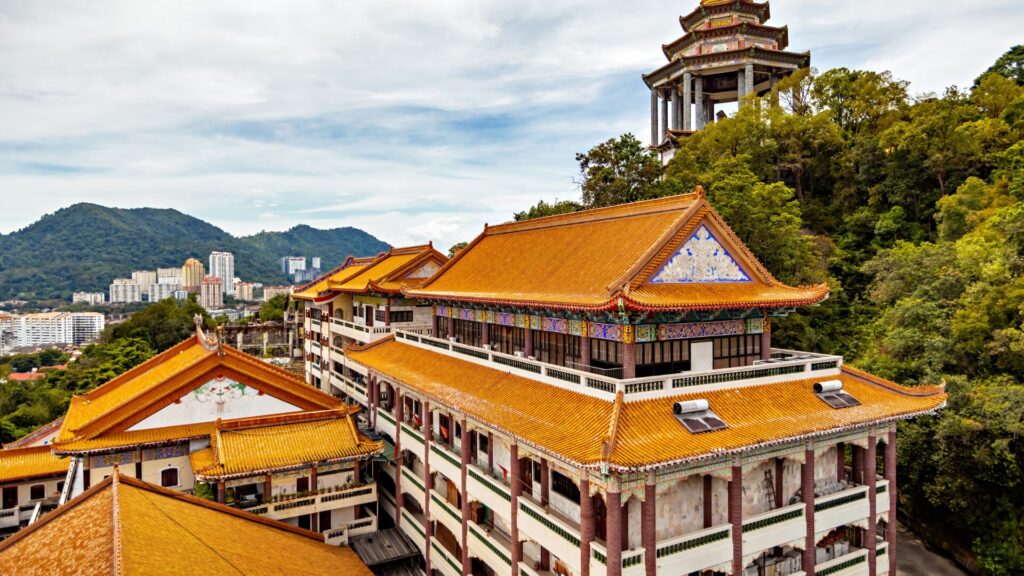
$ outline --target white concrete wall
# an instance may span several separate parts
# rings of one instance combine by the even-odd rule
[[[678,537],[703,529],[703,480],[701,475],[695,475],[686,478],[677,480],[669,485],[659,488],[656,495],[657,539],[660,540]]]

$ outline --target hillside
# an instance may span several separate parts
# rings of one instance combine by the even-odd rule
[[[23,229],[0,237],[0,299],[16,297],[30,300],[56,298],[67,299],[75,290],[106,291],[112,278],[129,276],[133,270],[179,266],[189,257],[195,257],[206,263],[208,254],[215,250],[227,250],[235,255],[236,275],[248,281],[283,284],[288,278],[280,272],[278,259],[285,255],[321,256],[324,269],[335,267],[348,255],[371,255],[387,249],[388,245],[363,231],[351,227],[321,230],[301,225],[284,232],[266,232],[238,238],[204,221],[172,209],[117,209],[86,203],[80,203],[58,210]]]

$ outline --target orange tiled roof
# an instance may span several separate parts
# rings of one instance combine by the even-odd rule
[[[438,268],[448,260],[429,245],[394,248],[383,254],[358,272],[343,279],[333,279],[328,282],[329,290],[337,292],[362,293],[369,292],[399,293],[403,284],[410,283],[416,285],[421,284],[424,278],[407,278],[424,266],[432,264]]]
[[[297,287],[291,296],[293,298],[302,300],[313,301],[319,298],[326,292],[328,292],[328,281],[333,280],[338,281],[350,277],[370,263],[374,261],[377,257],[368,257],[358,258],[349,256],[340,266],[304,285]]]
[[[32,446],[40,442],[44,442],[47,437],[58,432],[63,422],[63,416],[43,425],[22,437],[3,446],[3,448],[15,448]]]
[[[168,574],[245,574],[251,576],[280,575],[284,566],[290,573],[315,575],[344,574],[354,576],[370,576],[371,572],[350,548],[324,545],[322,535],[116,474],[104,480],[31,526],[0,543],[0,573],[24,576],[63,574],[118,574],[125,576]]]
[[[815,379],[689,393],[660,399],[630,402],[603,400],[386,338],[362,349],[348,349],[347,357],[451,409],[488,424],[546,452],[575,464],[596,467],[603,463],[618,469],[635,469],[712,456],[716,454],[822,434],[844,428],[863,426],[933,411],[945,403],[945,395],[938,387],[906,388],[845,367],[840,377],[846,390],[863,404],[856,407],[833,410],[811,392]],[[688,433],[671,414],[674,401],[706,398],[715,412],[730,426],[726,429],[697,435]]]
[[[191,454],[191,463],[197,477],[205,479],[243,476],[309,464],[314,462],[341,461],[373,455],[382,451],[383,444],[372,441],[358,432],[348,410],[311,413],[283,416],[276,420],[262,419],[246,422],[222,423],[211,435],[211,447]]]
[[[54,455],[50,446],[35,446],[22,448],[7,448],[0,450],[0,483],[5,483],[36,478],[57,476],[66,474],[69,466],[70,460],[66,458],[61,458]]]
[[[124,431],[142,419],[174,401],[202,379],[223,374],[307,410],[331,409],[338,406],[339,400],[308,385],[291,373],[270,364],[263,362],[226,345],[209,349],[194,336],[91,391],[83,395],[73,397],[59,435],[54,442],[58,445],[95,438],[103,433]]]
[[[431,299],[581,310],[611,310],[621,305],[633,310],[702,310],[722,308],[786,308],[818,302],[828,295],[828,286],[791,287],[781,284],[751,254],[699,192],[695,193],[493,226],[488,228],[420,288],[406,288],[407,295]],[[683,246],[701,225],[711,230],[750,279],[743,282],[691,282],[651,283],[656,274]]]

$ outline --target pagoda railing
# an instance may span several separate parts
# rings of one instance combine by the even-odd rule
[[[842,363],[842,357],[772,348],[771,360],[760,361],[750,366],[719,369],[697,372],[685,372],[642,378],[623,379],[573,368],[545,363],[529,357],[505,354],[483,347],[479,347],[396,329],[394,333],[397,340],[414,346],[479,364],[588,395],[605,399],[612,398],[621,390],[627,402],[681,394],[685,391],[702,391],[729,387],[765,384],[801,378],[826,378],[838,376]]]

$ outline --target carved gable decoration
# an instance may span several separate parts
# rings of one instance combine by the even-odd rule
[[[701,225],[688,240],[651,279],[650,283],[710,283],[733,282],[749,282],[750,278],[738,263],[705,225]]]
[[[433,261],[429,261],[406,277],[411,278],[428,278],[434,275],[439,269],[440,265]]]

